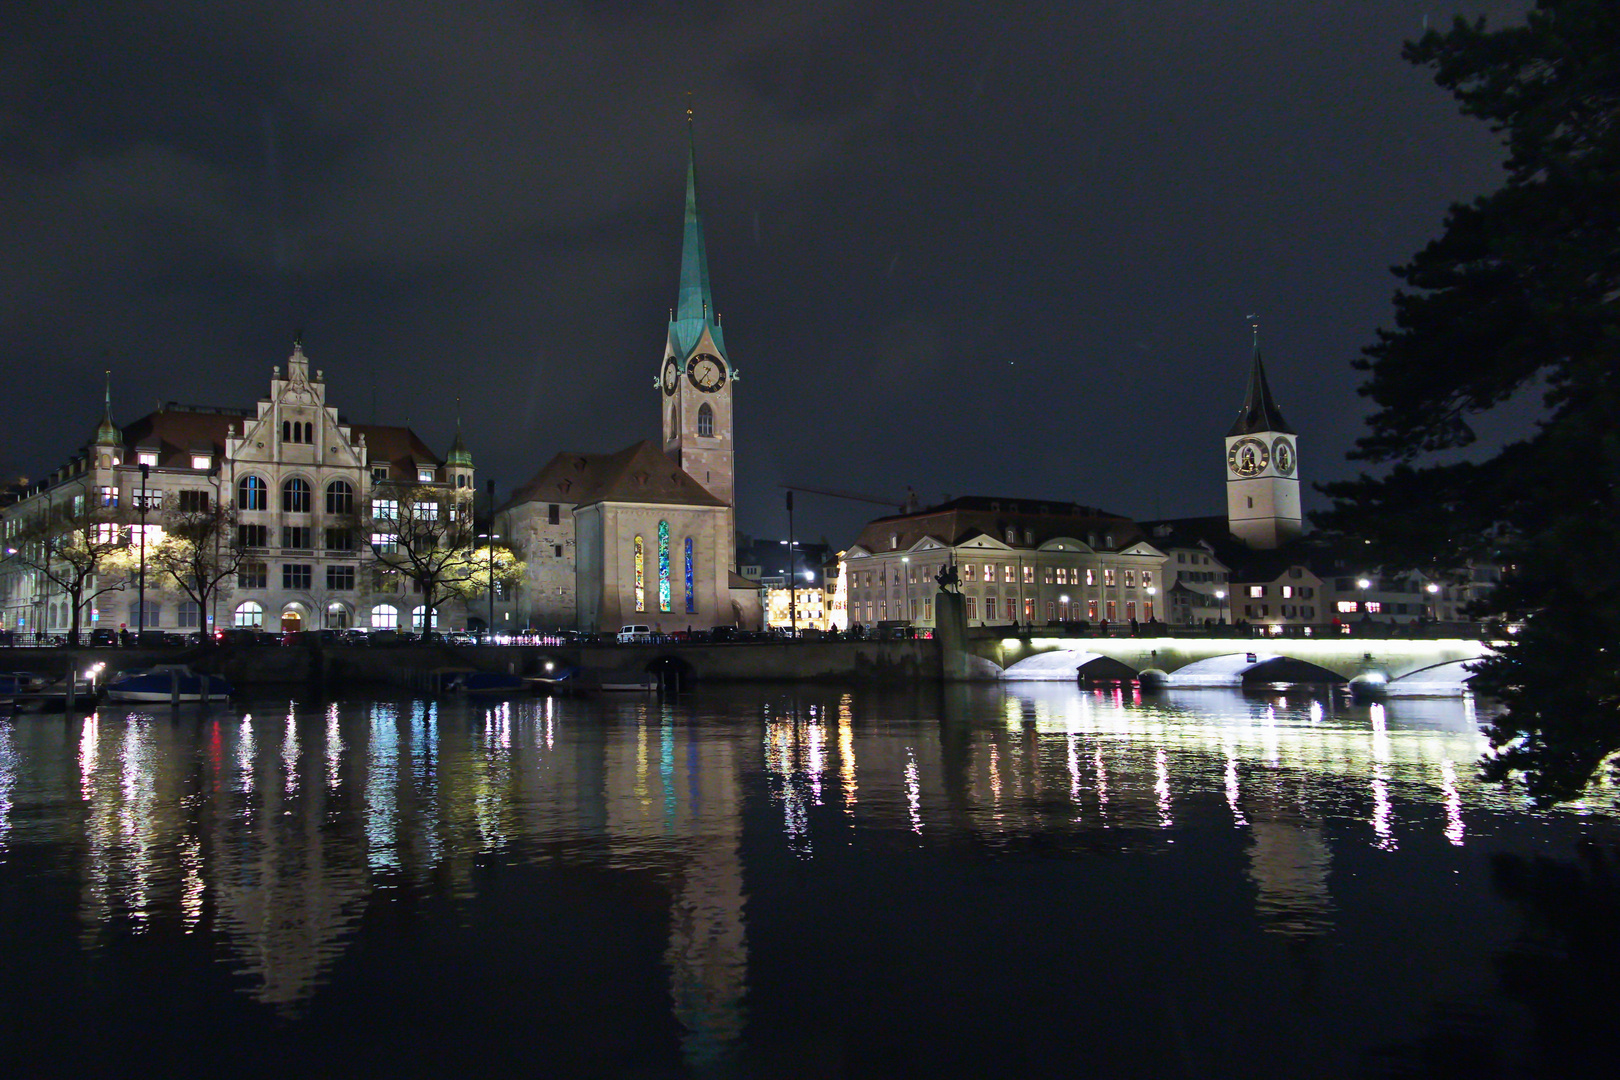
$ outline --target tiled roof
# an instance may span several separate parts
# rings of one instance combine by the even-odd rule
[[[1148,538],[1132,520],[1092,507],[1049,500],[966,496],[917,512],[873,519],[863,530],[855,543],[871,551],[906,550],[928,535],[954,546],[982,532],[1006,543],[1006,529],[1016,529],[1016,541],[1011,547],[1036,547],[1059,537],[1071,537],[1104,550],[1106,538],[1112,536],[1112,550],[1120,550]],[[1026,542],[1032,530],[1034,544]]]
[[[206,451],[217,459],[223,457],[227,433],[234,426],[239,434],[250,417],[224,410],[209,411],[171,410],[166,408],[143,417],[124,427],[121,434],[126,448],[156,449],[158,456],[157,468],[190,469],[192,453]]]
[[[662,505],[727,506],[684,471],[653,441],[646,440],[613,454],[559,453],[529,481],[517,488],[501,510],[532,502],[556,502],[561,504],[584,505],[608,501]]]
[[[373,464],[386,461],[389,467],[389,479],[396,482],[413,483],[417,481],[417,467],[422,466],[437,468],[444,463],[411,429],[405,427],[367,424],[351,425],[351,439],[365,438],[368,461]]]

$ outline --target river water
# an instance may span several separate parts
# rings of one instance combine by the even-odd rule
[[[250,701],[208,713],[103,709],[88,718],[21,716],[0,722],[0,1076],[339,1076],[868,1077],[1047,1076],[1238,1077],[1559,1075],[1584,1054],[1583,1012],[1612,1019],[1613,971],[1581,956],[1590,913],[1615,899],[1587,858],[1620,835],[1612,792],[1548,813],[1474,777],[1483,744],[1471,701],[1396,702],[1368,707],[1306,688],[1166,694],[1026,685],[878,693],[798,686],[710,687],[677,699]]]

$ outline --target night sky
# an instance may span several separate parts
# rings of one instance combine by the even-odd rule
[[[1513,23],[1529,4],[1474,0],[1453,7],[1395,0],[1047,3],[418,3],[11,2],[0,39],[0,344],[6,381],[0,473],[39,477],[86,443],[100,417],[103,369],[113,369],[114,421],[128,424],[161,401],[249,407],[289,352],[296,328],[347,420],[410,424],[443,454],[454,434],[456,397],[478,470],[505,494],[560,450],[611,451],[660,433],[656,376],[678,281],[687,107],[691,104],[714,293],[736,369],[740,529],[784,536],[783,481],[901,499],[910,484],[925,503],[967,494],[1072,500],[1139,517],[1224,513],[1222,439],[1241,402],[1256,313],[1275,395],[1300,437],[1302,476],[1313,483],[1356,472],[1344,458],[1367,411],[1349,363],[1389,317],[1396,265],[1437,232],[1446,206],[1499,185],[1501,152],[1491,135],[1399,55],[1402,42],[1458,13]],[[800,495],[797,533],[843,546],[881,507]]]

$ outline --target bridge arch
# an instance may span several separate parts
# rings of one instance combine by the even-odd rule
[[[1471,668],[1479,663],[1478,659],[1463,659],[1442,662],[1414,670],[1388,680],[1383,691],[1387,696],[1447,696],[1460,695],[1468,692],[1470,683],[1475,673]]]
[[[1164,685],[1174,688],[1211,687],[1235,687],[1254,682],[1318,682],[1341,683],[1346,681],[1344,676],[1311,662],[1274,653],[1256,653],[1243,652],[1215,656],[1195,661],[1179,668],[1165,678]]]
[[[1107,680],[1131,680],[1139,677],[1136,669],[1114,658],[1097,652],[1071,649],[1040,652],[1011,665],[1002,672],[1001,679],[1009,681],[1073,681],[1079,678]]]

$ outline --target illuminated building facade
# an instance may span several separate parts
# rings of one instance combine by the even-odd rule
[[[1133,521],[1094,508],[1053,501],[964,497],[927,509],[873,520],[845,554],[843,575],[849,625],[902,624],[931,628],[935,623],[936,576],[947,566],[956,567],[968,625],[1044,625],[1050,623],[1146,623],[1162,618],[1161,590],[1166,558]]]
[[[140,627],[186,632],[231,625],[273,631],[318,628],[420,628],[422,597],[397,575],[381,574],[370,543],[375,508],[395,503],[403,492],[448,494],[474,487],[474,465],[458,434],[449,454],[441,458],[407,427],[349,424],[327,400],[323,373],[312,373],[300,342],[289,357],[286,372],[274,368],[268,395],[251,408],[167,405],[119,429],[111,420],[111,403],[86,451],[0,509],[0,525],[10,549],[29,524],[50,516],[80,518],[87,503],[103,520],[96,528],[118,528],[135,548],[144,527],[148,551],[161,537],[165,514],[205,512],[211,507],[235,506],[234,542],[244,553],[237,575],[226,582],[210,612],[170,589],[148,568],[145,619],[140,618],[135,582],[126,568],[123,590],[104,592],[81,612],[80,629]],[[65,634],[71,622],[68,597],[36,571],[9,557],[0,567],[0,600],[7,630]],[[464,613],[454,601],[437,606],[440,625],[460,622]]]

